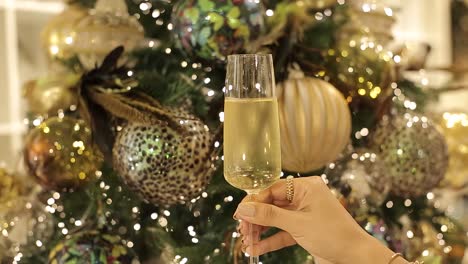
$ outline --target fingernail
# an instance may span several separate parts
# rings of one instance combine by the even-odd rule
[[[247,203],[243,203],[238,206],[238,207],[236,215],[239,214],[237,215],[248,217],[254,217],[255,215],[255,207],[251,204]]]
[[[247,246],[244,251],[244,253],[246,253],[250,255],[252,251],[251,248],[251,246]]]
[[[246,245],[242,245],[241,249],[245,254],[247,247]]]
[[[237,216],[237,211],[233,216],[234,221],[235,220],[239,220]]]

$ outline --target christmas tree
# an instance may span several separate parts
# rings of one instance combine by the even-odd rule
[[[0,171],[0,259],[5,263],[247,263],[232,214],[245,193],[232,187],[224,180],[222,166],[223,94],[227,55],[239,53],[269,53],[273,55],[279,105],[283,175],[322,177],[336,196],[364,229],[392,249],[412,260],[422,260],[426,263],[462,263],[467,237],[462,225],[447,212],[442,196],[448,192],[456,193],[466,188],[468,151],[468,114],[461,112],[434,113],[426,111],[425,105],[441,93],[403,78],[402,71],[422,67],[405,55],[404,49],[390,50],[391,35],[389,30],[395,21],[392,9],[376,1],[314,0],[295,1],[225,0],[130,1],[116,0],[69,0],[64,11],[52,19],[42,33],[43,47],[50,61],[50,75],[25,83],[25,98],[28,104],[28,131],[24,141],[24,172]],[[314,263],[313,257],[299,247],[290,247],[261,257],[262,263]]]

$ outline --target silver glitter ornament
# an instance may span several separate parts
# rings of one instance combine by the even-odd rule
[[[183,203],[197,197],[209,182],[214,167],[210,149],[212,148],[211,135],[207,126],[200,120],[187,114],[182,115],[178,114],[177,123],[181,124],[182,131],[178,131],[169,126],[165,122],[155,125],[143,124],[128,122],[118,134],[113,149],[113,160],[114,168],[132,190],[136,192],[144,199],[156,205],[164,206],[179,203]]]
[[[340,192],[346,202],[346,206],[354,215],[367,214],[369,207],[379,207],[385,200],[391,188],[391,183],[389,178],[381,176],[386,173],[386,168],[379,155],[368,149],[358,149],[333,163],[329,164],[326,168],[324,172],[331,186]]]
[[[391,119],[385,117],[376,129],[372,139],[372,146],[381,157],[387,169],[386,173],[381,177],[390,177],[392,184],[391,192],[396,195],[404,197],[410,197],[423,195],[436,186],[443,178],[447,169],[448,161],[448,153],[445,139],[435,126],[426,117],[422,116],[406,113],[402,116],[397,116]]]

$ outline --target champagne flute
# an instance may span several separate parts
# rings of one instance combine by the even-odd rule
[[[272,59],[271,55],[254,54],[228,55],[225,91],[224,126],[224,177],[232,186],[246,191],[248,195],[253,195],[268,187],[280,178],[281,170],[281,158],[280,135],[278,111],[278,104],[275,95],[275,83]],[[258,237],[253,237],[252,225],[250,222],[250,247]],[[250,256],[250,263],[259,263],[259,256]]]

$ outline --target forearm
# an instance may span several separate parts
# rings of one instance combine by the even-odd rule
[[[346,253],[348,260],[344,260],[343,264],[346,263],[374,264],[389,264],[390,260],[391,260],[395,253],[389,249],[379,241],[370,235],[366,234],[363,238],[358,241],[353,241],[354,245],[350,246]],[[398,257],[393,260],[390,264],[407,264],[410,263],[402,258],[402,257]]]

